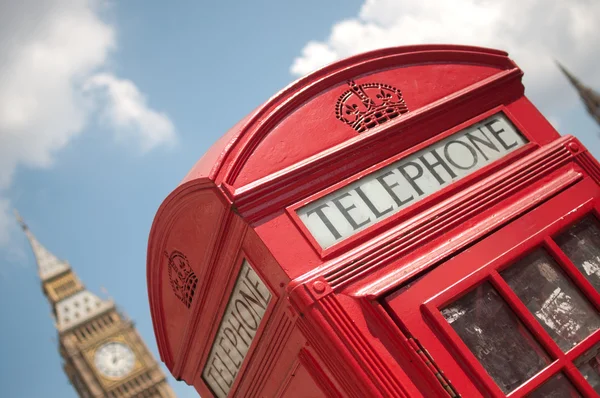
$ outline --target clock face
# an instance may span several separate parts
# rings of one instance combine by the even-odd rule
[[[95,366],[100,373],[105,376],[115,378],[122,378],[131,372],[135,363],[135,356],[130,347],[123,343],[119,342],[108,342],[97,349],[94,359]]]

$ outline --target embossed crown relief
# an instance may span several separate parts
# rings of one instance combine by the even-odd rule
[[[170,255],[165,250],[165,255],[168,260],[168,273],[171,286],[176,297],[184,303],[188,309],[190,307],[192,302],[198,279],[189,264],[187,257],[181,251],[173,250]]]
[[[344,92],[338,99],[336,103],[336,117],[343,122],[349,125],[359,133],[364,132],[408,112],[408,109],[402,96],[401,91],[389,85],[380,83],[368,83],[357,85],[352,79],[347,82],[351,89]]]

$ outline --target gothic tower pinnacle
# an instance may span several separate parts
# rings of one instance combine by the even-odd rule
[[[595,91],[591,88],[584,85],[560,63],[556,62],[558,66],[563,73],[568,79],[575,89],[576,89],[588,112],[600,126],[600,94]]]
[[[70,270],[69,264],[65,261],[61,261],[44,247],[39,242],[27,226],[16,209],[14,211],[16,218],[26,235],[34,253],[38,266],[38,273],[42,282],[49,279],[56,275],[64,272]]]
[[[27,237],[32,248],[38,267],[38,272],[44,293],[48,299],[52,308],[57,328],[59,332],[75,327],[100,314],[114,308],[114,304],[110,301],[102,300],[86,289],[70,266],[68,262],[58,258],[41,244],[30,230],[17,211],[15,209],[15,215]]]
[[[43,291],[51,305],[59,340],[59,351],[63,361],[63,368],[73,386],[80,397],[89,398],[116,398],[127,397],[160,398],[174,398],[175,396],[157,362],[142,340],[133,323],[119,312],[112,300],[103,300],[85,288],[67,261],[61,260],[42,245],[15,209],[15,215],[31,246],[36,260]]]

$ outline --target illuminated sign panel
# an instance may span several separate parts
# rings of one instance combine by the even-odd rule
[[[204,381],[209,385],[216,396],[222,398],[227,396],[237,376],[256,334],[271,298],[270,292],[246,260],[244,262],[237,279],[207,361],[202,374]]]
[[[327,248],[353,235],[415,203],[523,146],[528,142],[516,129],[504,114],[498,113],[456,133],[386,167],[376,171],[297,210],[299,217],[322,248]]]

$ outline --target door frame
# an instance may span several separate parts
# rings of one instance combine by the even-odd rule
[[[593,333],[565,354],[558,347],[539,323],[497,272],[541,245],[549,253],[589,301],[600,311],[600,295],[562,252],[551,238],[589,213],[594,213],[600,220],[600,188],[589,177],[585,179],[552,198],[429,271],[411,286],[398,294],[393,293],[384,299],[387,310],[393,312],[392,318],[401,323],[401,327],[419,340],[431,352],[439,366],[453,382],[458,391],[465,396],[519,397],[528,394],[560,371],[564,372],[573,385],[585,396],[598,396],[571,362],[600,340],[600,330]],[[507,396],[503,393],[455,331],[438,310],[471,290],[488,279],[500,295],[554,361]]]

